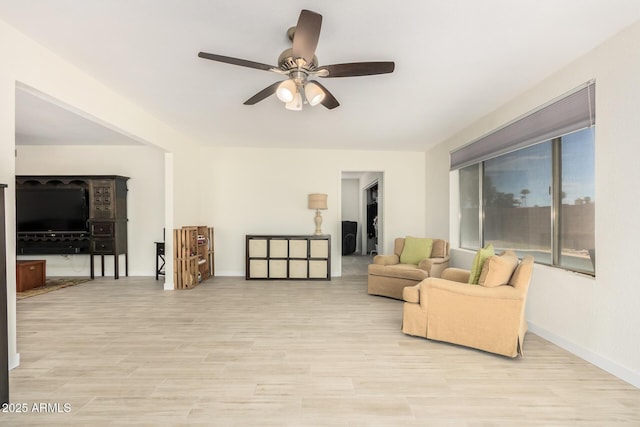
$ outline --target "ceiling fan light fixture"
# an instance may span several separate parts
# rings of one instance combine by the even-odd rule
[[[288,103],[293,102],[296,96],[297,90],[295,82],[291,79],[288,79],[281,82],[276,91],[276,95],[281,102]]]
[[[322,102],[325,97],[325,93],[320,87],[320,86],[313,82],[308,82],[305,86],[305,96],[308,102],[311,106],[315,106]]]
[[[209,60],[276,73],[287,80],[274,82],[244,102],[245,105],[253,105],[274,94],[291,110],[301,110],[304,103],[313,106],[320,104],[331,110],[341,105],[330,91],[317,81],[307,79],[324,78],[365,76],[392,73],[396,64],[392,61],[375,61],[332,64],[319,66],[317,57],[315,53],[319,39],[322,23],[322,15],[304,8],[300,13],[296,26],[289,29],[287,34],[292,43],[292,47],[284,50],[279,56],[277,66],[238,58],[203,52],[198,52],[198,57]]]
[[[302,106],[303,102],[301,93],[298,90],[294,95],[292,100],[289,102],[285,103],[285,108],[289,110],[298,111],[302,110]]]

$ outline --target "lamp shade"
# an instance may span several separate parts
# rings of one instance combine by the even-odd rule
[[[303,102],[301,93],[298,91],[293,95],[293,99],[285,104],[285,108],[289,110],[298,111],[302,110],[302,106]]]
[[[327,194],[316,193],[308,195],[308,209],[314,209],[327,210]]]
[[[276,91],[276,96],[283,102],[288,103],[292,101],[297,91],[295,81],[288,79],[281,82]]]
[[[305,95],[308,102],[311,106],[315,106],[322,102],[325,96],[325,92],[321,89],[319,85],[311,81],[305,85]]]

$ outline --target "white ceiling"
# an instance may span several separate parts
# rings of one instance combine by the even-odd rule
[[[582,55],[622,29],[640,19],[640,0],[351,0],[299,1],[217,0],[0,0],[0,18],[135,102],[188,137],[204,144],[242,146],[403,150],[423,150],[458,131]],[[321,80],[342,105],[331,111],[319,106],[297,112],[289,111],[273,96],[251,107],[242,102],[281,77],[273,73],[199,59],[196,53],[203,51],[276,65],[279,53],[290,46],[285,31],[295,23],[302,7],[323,14],[323,25],[317,52],[320,64],[383,60],[394,60],[397,71],[388,75]],[[43,110],[25,105],[18,108],[17,127],[20,132],[47,143],[64,143],[71,126],[46,125]],[[86,140],[96,130],[88,126]]]

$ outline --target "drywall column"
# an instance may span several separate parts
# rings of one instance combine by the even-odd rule
[[[165,153],[164,160],[164,179],[165,201],[165,210],[164,214],[165,218],[165,275],[164,290],[174,290],[174,281],[173,274],[174,270],[173,259],[173,239],[174,217],[174,158],[173,153]]]
[[[15,236],[15,80],[0,69],[0,181],[9,185],[5,190],[5,224],[6,236]],[[16,326],[16,283],[15,260],[15,238],[6,238],[7,308],[8,344],[8,352],[9,370],[19,366],[19,355],[17,351]]]

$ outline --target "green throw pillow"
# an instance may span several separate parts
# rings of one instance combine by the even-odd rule
[[[433,244],[433,240],[429,238],[418,238],[407,236],[405,239],[404,246],[400,258],[400,264],[413,264],[417,265],[422,259],[429,258],[431,254]]]
[[[488,257],[495,255],[494,249],[492,244],[488,244],[488,245],[478,251],[473,261],[471,269],[468,284],[478,284],[484,263]]]

